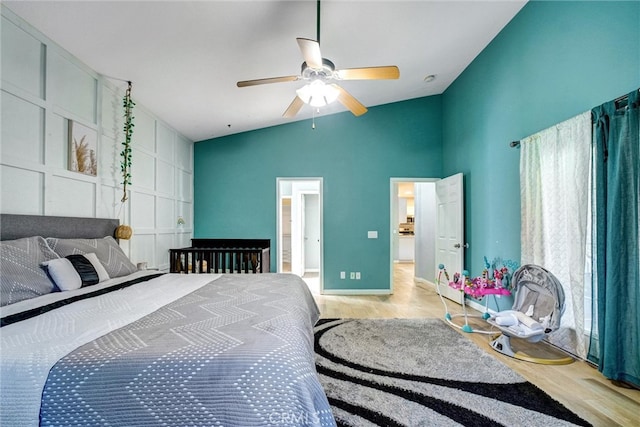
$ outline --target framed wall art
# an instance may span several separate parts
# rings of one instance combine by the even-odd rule
[[[97,166],[98,162],[97,155],[97,131],[93,129],[76,122],[69,120],[69,156],[68,169],[72,171],[81,173],[93,176],[97,176]]]

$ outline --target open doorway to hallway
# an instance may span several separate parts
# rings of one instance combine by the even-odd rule
[[[410,280],[429,281],[435,276],[435,231],[436,227],[435,196],[435,183],[438,179],[426,178],[391,178],[390,199],[391,223],[391,239],[390,256],[392,277],[391,278],[391,290],[397,281],[396,274],[403,274],[402,279],[407,279],[406,275],[410,275]]]
[[[415,269],[415,262],[403,262],[401,263],[395,263],[393,267],[393,277],[394,289],[400,284],[407,284],[414,285]]]
[[[394,264],[405,261],[414,262],[414,279],[416,283],[438,286],[443,296],[462,304],[462,293],[454,290],[443,280],[436,285],[436,265],[442,263],[451,271],[462,271],[464,264],[464,250],[469,246],[464,241],[464,189],[462,172],[442,179],[416,178],[391,178],[391,231],[390,259],[391,267],[391,288],[393,292],[394,274]]]
[[[322,267],[323,263],[322,250],[322,178],[277,178],[277,205],[278,235],[277,250],[277,272],[296,274],[305,280],[312,292],[318,294],[322,293]]]

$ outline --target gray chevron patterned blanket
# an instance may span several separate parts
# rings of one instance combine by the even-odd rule
[[[312,328],[319,316],[317,307],[304,283],[296,276],[276,274],[241,275],[167,275],[143,283],[53,310],[35,318],[2,327],[3,361],[2,407],[4,423],[9,418],[21,420],[20,425],[128,425],[274,426],[289,425],[335,426],[331,410],[315,371]],[[26,328],[21,323],[26,323],[34,336],[43,337],[49,348],[27,345],[22,351],[34,351],[11,363],[17,375],[6,372],[4,344],[31,340],[15,328]],[[76,337],[67,337],[71,328],[83,335],[85,323],[115,326],[66,352],[65,340],[77,341]],[[38,404],[38,413],[27,422],[18,408],[28,406],[27,389],[36,389],[41,382],[42,399]],[[48,370],[37,366],[42,359],[51,359],[43,353],[64,353]],[[122,306],[126,306],[125,312],[141,310],[147,314],[123,323]],[[160,304],[155,301],[182,288],[180,295]],[[9,382],[24,383],[12,390],[7,386],[5,374],[10,375]],[[115,319],[105,314],[115,310]],[[14,344],[10,353],[20,353]]]

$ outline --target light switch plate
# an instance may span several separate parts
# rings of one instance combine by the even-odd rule
[[[376,231],[368,231],[368,238],[371,239],[377,239],[378,237],[378,232]]]

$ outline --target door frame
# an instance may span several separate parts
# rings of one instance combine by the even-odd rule
[[[389,247],[390,287],[390,293],[393,293],[394,269],[394,242],[398,224],[394,224],[394,218],[396,217],[397,205],[395,202],[398,196],[395,192],[394,189],[397,184],[409,182],[413,183],[430,182],[434,183],[440,180],[440,178],[434,178],[418,177],[406,178],[392,177],[390,180],[390,199],[389,234],[390,238]],[[434,246],[435,248],[435,241]]]
[[[318,183],[318,199],[320,244],[319,253],[319,281],[320,293],[324,294],[324,222],[323,218],[324,214],[323,209],[323,177],[276,177],[276,232],[277,258],[276,269],[278,273],[282,272],[282,246],[281,223],[281,205],[283,197],[281,193],[281,184],[288,181],[292,182],[315,181]],[[308,191],[302,191],[305,193],[311,193]]]

